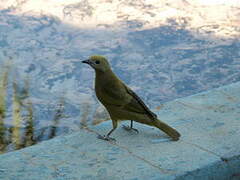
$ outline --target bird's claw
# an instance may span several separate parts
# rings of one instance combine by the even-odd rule
[[[132,130],[136,132],[138,135],[139,131],[138,130],[129,126],[124,125],[122,126],[125,130],[129,131],[133,131]]]
[[[116,141],[116,139],[110,137],[105,135],[98,135],[98,137],[96,138],[108,141]]]

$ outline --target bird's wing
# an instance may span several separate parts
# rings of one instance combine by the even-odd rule
[[[131,97],[132,95],[132,98],[130,102],[124,106],[124,109],[126,109],[130,111],[134,111],[134,112],[147,114],[151,119],[156,119],[157,117],[157,115],[151,111],[141,99],[136,93],[126,86],[124,85],[127,92]]]
[[[100,101],[104,103],[102,104],[111,105],[120,106],[122,107],[129,103],[130,102],[132,98],[127,92],[124,85],[125,84],[119,83],[114,83],[107,86],[106,85],[101,87],[101,90],[96,92]]]

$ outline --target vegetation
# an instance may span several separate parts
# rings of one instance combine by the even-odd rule
[[[65,102],[63,97],[60,98],[59,103],[56,107],[53,119],[52,118],[53,125],[39,129],[35,127],[36,125],[34,113],[34,109],[33,104],[30,97],[30,82],[29,78],[25,78],[22,88],[20,85],[22,83],[16,80],[16,76],[12,75],[11,71],[10,66],[7,66],[2,69],[0,76],[0,154],[13,150],[21,149],[22,148],[33,145],[43,140],[50,139],[56,136],[57,129],[59,125],[60,119],[64,117],[64,106]],[[11,126],[4,121],[8,115],[12,119]],[[6,106],[10,103],[9,107]]]

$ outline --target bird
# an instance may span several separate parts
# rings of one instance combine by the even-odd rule
[[[95,92],[98,99],[103,105],[107,110],[109,114],[112,121],[112,129],[105,135],[99,135],[98,138],[109,141],[115,141],[115,139],[110,136],[117,127],[119,122],[126,120],[130,120],[131,122],[130,126],[124,126],[124,129],[129,130],[133,130],[138,133],[137,129],[133,128],[133,121],[155,127],[163,131],[175,141],[179,140],[180,136],[181,136],[179,132],[162,121],[158,119],[157,115],[150,110],[140,97],[123,82],[112,70],[110,65],[108,61],[104,56],[98,55],[94,55],[81,62],[87,64],[91,66],[95,71]]]

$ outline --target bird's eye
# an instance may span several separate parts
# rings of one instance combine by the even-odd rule
[[[96,64],[100,64],[100,61],[96,60],[95,63]]]

